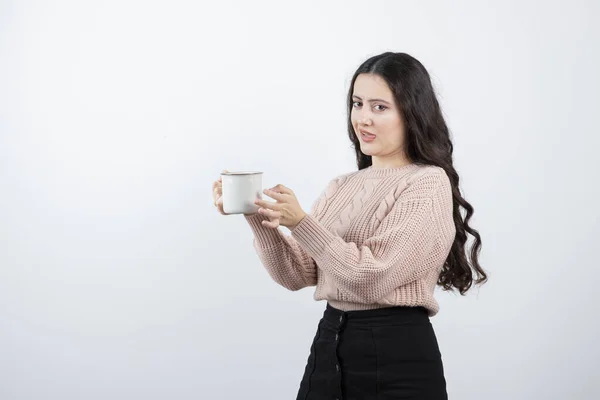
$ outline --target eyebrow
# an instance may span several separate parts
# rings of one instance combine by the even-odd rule
[[[382,102],[387,104],[391,104],[387,101],[382,99],[370,99],[367,101],[372,102]],[[359,96],[353,95],[353,97],[358,99],[361,100],[362,100]]]

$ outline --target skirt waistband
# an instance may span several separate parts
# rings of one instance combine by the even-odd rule
[[[409,306],[395,306],[375,309],[363,310],[343,311],[334,307],[327,303],[322,319],[335,325],[342,323],[345,325],[375,327],[373,326],[380,326],[418,323],[430,323],[427,308],[420,306],[415,307]]]

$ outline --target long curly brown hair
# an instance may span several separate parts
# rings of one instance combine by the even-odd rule
[[[367,59],[361,64],[353,75],[347,97],[348,122],[348,134],[355,150],[358,170],[372,166],[372,157],[361,152],[359,140],[352,125],[351,116],[353,101],[354,83],[359,74],[374,74],[384,79],[393,93],[396,104],[401,111],[406,127],[406,154],[413,163],[439,166],[445,170],[452,184],[453,202],[453,215],[456,228],[456,235],[450,252],[444,264],[437,283],[444,291],[458,289],[461,295],[465,294],[473,284],[473,271],[478,275],[474,284],[484,284],[487,280],[487,275],[478,262],[478,257],[481,247],[481,239],[478,231],[468,225],[475,209],[462,196],[459,189],[459,177],[452,162],[453,145],[450,138],[450,134],[432,85],[429,73],[417,59],[405,53],[385,52]],[[470,251],[470,264],[466,252],[467,232],[475,238]],[[463,221],[460,206],[466,210],[466,215]]]

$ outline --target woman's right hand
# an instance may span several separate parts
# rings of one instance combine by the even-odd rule
[[[212,186],[213,190],[213,194],[214,204],[220,214],[224,215],[230,215],[226,213],[225,213],[223,209],[222,186],[222,179],[221,177],[216,181],[214,181]],[[228,170],[224,170],[221,172],[228,172]]]

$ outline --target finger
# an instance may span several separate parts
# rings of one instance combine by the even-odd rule
[[[289,188],[286,186],[282,184],[279,184],[272,188],[273,189],[280,193],[285,194],[293,194],[293,191]]]
[[[259,208],[258,213],[269,217],[272,218],[280,218],[281,216],[281,212],[264,208]]]
[[[216,182],[222,182],[222,175],[220,175],[218,181]],[[224,170],[220,173],[229,172],[228,170]]]
[[[219,183],[214,183],[213,186],[212,190],[213,196],[214,197],[218,195],[222,194],[222,185],[218,184]]]
[[[279,193],[271,189],[264,189],[264,194],[276,200],[281,201],[285,201],[285,194]]]
[[[262,199],[256,199],[255,204],[256,204],[266,209],[268,209],[278,211],[281,209],[282,205],[273,202],[269,202]]]
[[[273,229],[278,227],[278,222],[277,220],[273,221],[263,220],[261,223],[262,225],[267,227],[269,228],[273,228]]]
[[[220,197],[217,201],[217,207],[220,213],[224,215],[229,215],[228,213],[224,212],[223,203],[222,197]]]

